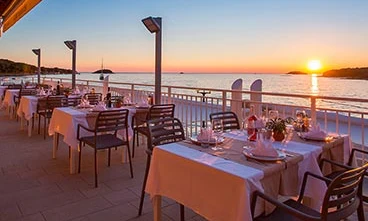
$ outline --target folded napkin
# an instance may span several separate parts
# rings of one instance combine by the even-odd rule
[[[42,87],[41,89],[39,95],[43,95],[42,96],[46,95],[46,93],[44,89]]]
[[[197,136],[197,140],[201,142],[215,142],[215,138],[213,136],[213,130],[210,128],[201,128],[201,130],[199,134]]]
[[[100,104],[96,105],[93,109],[93,111],[102,111],[107,110],[105,105],[103,104]]]
[[[82,98],[81,101],[81,103],[77,106],[82,107],[90,107],[90,104],[88,100]]]
[[[255,148],[252,149],[251,152],[254,156],[258,156],[273,157],[278,157],[278,153],[276,149],[274,148],[273,147],[271,142],[266,142],[262,139],[258,139],[256,144]]]
[[[304,136],[305,138],[320,139],[325,139],[327,135],[328,134],[324,131],[320,129],[320,125],[319,124],[317,125],[312,127],[309,132],[305,133],[304,132]]]

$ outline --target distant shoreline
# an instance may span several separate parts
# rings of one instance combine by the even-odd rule
[[[322,76],[325,77],[348,79],[367,80],[368,80],[368,67],[362,67],[360,68],[351,68],[335,69],[326,71],[322,73]],[[304,72],[298,71],[292,71],[285,74],[296,75],[305,75],[309,74]]]
[[[311,74],[299,72],[297,73],[290,72],[286,73],[211,73],[207,72],[203,73],[199,73],[194,72],[190,73],[186,72],[185,74],[181,74],[177,72],[163,72],[162,74],[167,75],[165,74],[174,75],[179,75],[183,76],[187,75],[206,74],[219,74],[230,75],[234,74],[239,75],[264,75],[262,74],[269,75],[309,75]],[[0,73],[0,77],[4,78],[11,77],[24,77],[37,76],[37,73],[15,73],[17,74],[11,73]],[[364,76],[327,76],[321,75],[320,77],[335,78],[351,80],[368,80],[368,77]],[[113,72],[114,75],[135,74],[149,74],[154,75],[154,73],[152,72]],[[54,76],[63,75],[71,75],[71,73],[41,73],[41,77],[46,77],[49,75],[56,75]],[[102,73],[84,72],[80,72],[76,74],[100,74]],[[111,74],[109,73],[105,72],[102,74]]]

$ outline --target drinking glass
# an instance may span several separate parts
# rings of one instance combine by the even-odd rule
[[[296,117],[298,121],[299,121],[303,120],[306,115],[306,112],[303,110],[296,110]]]
[[[215,119],[211,121],[213,128],[213,133],[215,141],[215,146],[211,148],[211,149],[215,151],[222,150],[223,150],[223,148],[218,146],[218,142],[221,137],[222,137],[223,129],[223,121],[220,119]]]
[[[277,119],[279,114],[277,110],[270,110],[269,113],[269,118],[272,119]]]

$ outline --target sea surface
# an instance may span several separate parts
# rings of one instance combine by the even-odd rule
[[[162,85],[173,86],[183,86],[199,88],[231,89],[231,84],[238,79],[243,79],[243,90],[249,90],[250,85],[257,79],[261,79],[263,83],[263,91],[268,92],[309,95],[331,96],[336,97],[359,98],[368,98],[367,80],[346,79],[338,78],[331,78],[313,75],[298,75],[276,74],[212,74],[190,73],[178,74],[180,73],[164,73],[162,76]],[[154,73],[116,73],[109,75],[110,81],[129,83],[154,84]],[[368,112],[368,103],[356,102],[351,102],[328,100],[317,100],[317,106],[352,110],[363,112]],[[308,100],[304,99],[296,99],[277,97],[264,96],[263,100],[268,101],[288,104],[309,105]],[[77,75],[77,79],[92,80],[99,80],[100,74],[82,73]],[[71,78],[71,75],[47,75],[47,77],[62,78]],[[190,91],[191,95],[197,91]],[[216,97],[221,95],[212,95]]]

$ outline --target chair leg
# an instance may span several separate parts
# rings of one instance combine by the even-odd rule
[[[363,203],[362,199],[361,199],[357,212],[358,216],[358,220],[361,221],[365,221],[365,216],[364,212]]]
[[[142,188],[140,200],[139,207],[138,215],[139,217],[142,213],[143,206],[145,194],[145,190],[148,174],[150,166],[150,162],[151,158],[150,155],[147,155],[146,169],[145,172]]]
[[[133,141],[132,154],[132,158],[134,158],[135,154],[135,144],[136,130],[133,129]]]
[[[139,134],[137,130],[136,134],[137,132],[136,140],[137,138],[137,146],[139,146]]]
[[[32,114],[32,130],[34,130],[34,120],[35,114]]]
[[[184,205],[180,204],[180,220],[183,221],[185,220],[184,211]]]
[[[80,173],[81,169],[81,157],[82,147],[82,143],[80,140],[79,148],[80,146],[79,155],[78,169],[78,173]]]
[[[41,119],[41,115],[39,115],[38,122],[38,134],[40,134],[40,129]]]
[[[133,176],[132,161],[131,157],[130,148],[129,142],[128,140],[127,145],[128,155],[130,167],[131,178],[135,177]]]
[[[108,151],[108,167],[110,167],[111,155],[111,148],[109,148]]]
[[[95,185],[96,189],[98,186],[98,179],[97,177],[98,173],[97,168],[98,170],[97,162],[98,164],[97,159],[98,161],[97,156],[97,150],[95,147],[94,154],[94,160],[95,174]]]
[[[46,139],[46,122],[47,118],[45,116],[44,118],[44,139]]]

